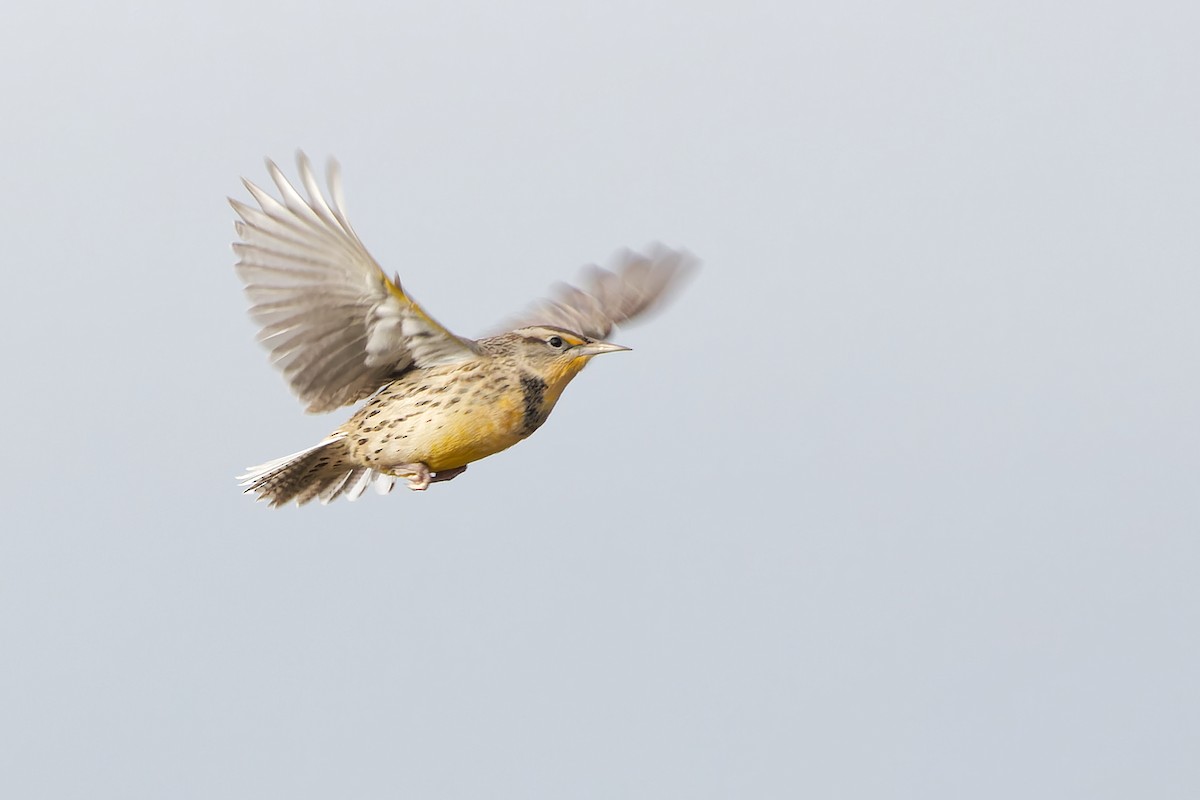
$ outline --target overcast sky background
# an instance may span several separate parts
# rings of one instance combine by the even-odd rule
[[[642,2],[375,3],[16,4],[0,29],[5,274],[0,318],[7,362],[0,549],[0,794],[14,798],[794,798],[1200,797],[1200,425],[1200,94],[1200,5],[1185,3]],[[351,413],[306,416],[256,344],[229,248],[240,175],[265,182],[264,154],[294,173],[295,148],[342,161],[350,217],[375,257],[451,330],[476,336],[617,247],[661,240],[702,257],[704,270],[665,314],[613,337],[635,351],[596,360],[534,438],[429,491],[274,511],[237,492],[240,468],[312,445]]]

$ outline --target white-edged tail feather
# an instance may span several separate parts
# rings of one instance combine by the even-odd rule
[[[350,460],[346,433],[339,431],[307,449],[250,468],[238,478],[247,493],[254,492],[260,501],[265,500],[275,507],[294,501],[300,506],[314,499],[325,505],[343,495],[353,502],[373,483],[380,494],[387,494],[395,484],[394,477],[354,463]]]

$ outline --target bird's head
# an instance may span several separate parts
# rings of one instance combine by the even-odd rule
[[[552,326],[531,326],[518,329],[491,339],[523,366],[543,379],[550,386],[563,385],[576,375],[594,356],[606,353],[625,351],[631,348],[607,342],[595,340],[569,330]]]

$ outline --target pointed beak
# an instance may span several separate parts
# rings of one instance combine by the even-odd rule
[[[632,349],[621,345],[600,341],[575,346],[572,349],[572,353],[577,356],[587,356],[589,357],[601,354],[622,351],[627,351]]]

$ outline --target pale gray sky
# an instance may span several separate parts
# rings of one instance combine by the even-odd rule
[[[1200,102],[1200,7],[1193,3],[409,3],[22,4],[0,29],[7,279],[0,319],[9,359],[0,554],[0,795],[16,798],[1179,798],[1200,796],[1200,495],[1200,374]],[[694,251],[704,271],[666,314],[614,337],[636,351],[599,360],[578,378],[537,436],[432,490],[275,512],[237,493],[239,469],[312,444],[350,413],[306,417],[254,341],[229,247],[239,176],[265,181],[264,154],[288,165],[296,148],[342,161],[350,215],[369,248],[435,316],[462,335],[480,334],[586,263],[656,239]]]

